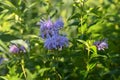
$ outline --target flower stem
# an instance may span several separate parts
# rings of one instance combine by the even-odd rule
[[[25,78],[26,80],[26,75],[24,65],[24,60],[22,58],[21,63],[21,67]]]

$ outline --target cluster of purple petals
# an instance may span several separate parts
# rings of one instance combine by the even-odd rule
[[[62,20],[63,19],[59,19],[55,21],[57,22],[54,23],[55,28],[60,29],[64,26],[64,24]]]
[[[53,22],[49,19],[47,20],[41,21],[40,24],[40,28],[41,36],[44,40],[45,39],[44,47],[50,50],[57,49],[61,49],[66,46],[68,46],[68,39],[64,36],[59,35],[59,31],[62,27],[63,29],[64,24],[62,20],[63,19],[59,19],[54,22]]]
[[[59,34],[59,29],[61,29],[64,25],[63,21],[62,20],[62,19],[55,20],[57,21],[53,23],[49,18],[48,20],[44,20],[40,22],[40,29],[41,35],[40,35],[43,39],[51,37],[56,34]]]
[[[54,35],[54,36],[45,40],[45,42],[44,47],[50,50],[55,49],[61,49],[66,46],[67,48],[68,44],[68,39],[66,37],[58,35]]]
[[[11,45],[9,49],[9,52],[14,53],[19,53],[19,48],[15,45]]]
[[[9,51],[11,53],[18,53],[22,52],[25,53],[26,51],[25,47],[23,46],[18,47],[18,46],[14,44],[10,46]]]
[[[99,50],[103,50],[108,48],[108,44],[107,44],[106,40],[101,40],[103,41],[98,41],[94,42],[94,44],[97,48]]]

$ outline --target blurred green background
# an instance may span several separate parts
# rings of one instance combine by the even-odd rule
[[[58,80],[60,79],[55,78],[54,70],[50,72],[50,68],[52,57],[44,47],[43,44],[44,40],[39,37],[40,33],[40,26],[36,24],[41,20],[44,19],[48,19],[49,17],[54,21],[60,17],[62,17],[63,20],[65,25],[64,26],[60,33],[67,35],[68,38],[70,42],[70,47],[67,49],[63,50],[61,55],[59,55],[60,59],[60,60],[64,59],[63,62],[60,62],[61,67],[58,68],[58,73],[59,71],[63,78],[61,80],[83,80],[81,79],[88,80],[120,80],[120,43],[120,1],[118,0],[0,0],[0,49],[0,56],[5,55],[6,51],[2,50],[2,46],[1,45],[4,44],[4,46],[9,47],[11,39],[12,40],[22,39],[30,42],[30,47],[31,51],[27,54],[29,54],[29,59],[25,61],[27,70],[25,71],[29,74],[27,75],[32,75],[34,76],[27,79],[30,80]],[[109,49],[97,53],[104,56],[108,58],[99,57],[96,61],[96,57],[93,61],[98,62],[98,66],[97,64],[89,73],[86,79],[82,78],[84,73],[84,68],[86,65],[82,62],[82,58],[86,52],[85,52],[83,44],[80,44],[75,40],[80,39],[86,41],[86,42],[90,40],[91,42],[97,40],[104,39],[108,39]],[[7,72],[4,72],[3,67],[2,65],[0,68],[3,72],[0,72],[0,76],[5,76],[9,77],[6,75],[7,73],[10,78],[11,74],[8,69],[15,71],[14,70],[16,66],[11,65],[13,64],[15,65],[17,62],[14,63],[14,59],[9,62],[10,63],[3,65],[11,67],[4,70]],[[20,79],[7,78],[8,79],[4,79],[5,80],[18,80]],[[49,72],[49,76],[45,75]],[[49,62],[48,56],[51,60]],[[23,76],[21,73],[22,77],[20,78],[23,78]],[[49,63],[49,66],[46,64]],[[64,71],[61,70],[63,69]],[[83,74],[82,72],[83,69]]]

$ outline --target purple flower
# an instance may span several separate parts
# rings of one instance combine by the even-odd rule
[[[108,48],[108,44],[107,44],[106,40],[102,40],[104,41],[98,41],[94,42],[94,44],[97,48],[99,50],[103,50]]]
[[[26,53],[26,48],[23,46],[19,46],[14,44],[10,46],[9,51],[11,53],[22,53],[20,52],[25,53]]]
[[[53,37],[46,39],[44,46],[46,48],[50,50],[55,49],[61,49],[66,46],[68,46],[68,39],[66,37],[58,35],[54,35]]]
[[[44,44],[44,48],[45,47],[50,50],[55,49],[61,49],[66,46],[68,46],[68,39],[66,37],[62,36],[59,35],[59,29],[61,29],[64,25],[63,21],[61,20],[63,19],[59,19],[54,22],[54,23],[49,19],[47,20],[41,21],[40,23],[40,27],[41,37],[44,39],[46,39]]]
[[[57,20],[56,21],[54,24],[55,28],[60,29],[64,26],[64,24],[61,18]]]
[[[52,36],[52,34],[53,36],[55,31],[54,30],[54,25],[50,19],[42,21],[40,23],[40,28],[41,36],[44,40],[44,38],[48,38]]]
[[[41,30],[50,29],[53,27],[53,23],[52,23],[51,19],[47,19],[49,20],[44,20],[40,22]]]
[[[59,34],[59,31],[54,29],[47,30],[47,28],[43,33],[41,30],[41,36],[43,39],[52,37],[54,35]]]
[[[22,46],[19,48],[21,52],[26,53],[26,50],[24,46]]]
[[[11,45],[9,49],[10,53],[19,53],[19,48],[15,45]]]
[[[54,23],[50,20],[52,19],[47,19],[49,20],[44,20],[40,22],[40,28],[41,36],[43,39],[53,37],[51,36],[59,34],[59,29],[63,27],[64,25],[63,21],[60,19],[59,19]]]

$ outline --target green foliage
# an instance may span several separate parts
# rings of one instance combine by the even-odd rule
[[[120,49],[120,19],[120,0],[0,0],[0,80],[120,80],[120,53],[119,55]],[[47,50],[44,46],[44,42],[45,40],[40,37],[40,28],[37,24],[41,20],[50,18],[54,20],[60,17],[62,17],[64,24],[64,28],[59,32],[68,36],[69,42],[69,47],[65,48],[61,50]],[[12,54],[9,50],[11,44],[15,44],[20,46],[22,45],[26,48],[26,53],[16,54],[18,53]],[[103,39],[108,39],[108,48],[103,51],[99,51],[93,43],[98,40],[102,40]]]

